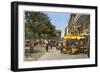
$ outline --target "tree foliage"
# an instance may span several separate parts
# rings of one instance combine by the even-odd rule
[[[36,38],[34,39],[39,38],[46,38],[44,39],[56,37],[56,32],[55,34],[56,31],[55,26],[53,26],[51,22],[50,21],[50,20],[47,15],[41,12],[34,12],[26,11],[25,14],[25,37],[28,38]]]

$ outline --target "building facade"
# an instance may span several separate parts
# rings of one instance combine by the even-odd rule
[[[89,34],[90,32],[90,15],[88,14],[71,14],[71,15],[67,28],[66,26],[67,30],[65,30],[65,35],[91,35]],[[67,33],[67,31],[68,31],[68,32]]]
[[[65,27],[65,36],[68,35],[68,27]]]
[[[61,30],[56,30],[56,38],[55,39],[59,41],[61,40]]]

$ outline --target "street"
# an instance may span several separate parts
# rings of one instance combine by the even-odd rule
[[[24,61],[32,61],[49,60],[53,60],[70,59],[78,59],[89,58],[90,56],[90,16],[89,14],[77,13],[66,13],[60,12],[62,13],[56,12],[39,12],[29,11],[25,11],[25,46]]]
[[[38,46],[34,48],[34,52],[29,56],[25,56],[25,61],[34,61],[47,60],[56,60],[69,59],[80,59],[87,58],[89,57],[85,54],[84,54],[70,55],[61,53],[60,50],[56,50],[56,49],[54,46],[51,50],[50,48],[48,52],[46,52],[44,47],[42,47]]]

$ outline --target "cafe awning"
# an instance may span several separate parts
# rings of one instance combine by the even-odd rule
[[[77,36],[73,35],[75,36],[69,35],[65,36],[64,35],[64,39],[85,39],[85,37],[81,36]]]

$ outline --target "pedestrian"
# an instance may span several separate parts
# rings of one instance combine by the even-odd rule
[[[48,45],[49,45],[52,50],[53,45],[53,41],[50,41]]]
[[[63,43],[61,43],[61,45],[60,50],[62,54],[63,51]]]
[[[56,50],[59,50],[61,45],[58,41],[56,44]]]
[[[55,46],[56,48],[57,51],[59,48],[58,42],[57,41]]]
[[[47,43],[45,49],[46,47],[46,52],[48,52],[49,44],[50,43]]]
[[[33,40],[30,40],[30,53],[34,53],[33,52],[34,45]]]

